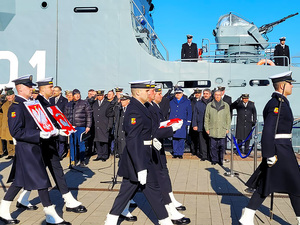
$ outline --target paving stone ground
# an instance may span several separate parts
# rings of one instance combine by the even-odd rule
[[[234,156],[234,171],[240,174],[238,177],[230,177],[224,176],[224,172],[229,171],[230,162],[224,163],[224,166],[214,165],[207,161],[201,161],[196,157],[185,152],[183,159],[172,159],[168,153],[168,165],[174,192],[176,199],[184,204],[188,209],[183,213],[192,220],[191,225],[239,225],[238,220],[251,195],[245,191],[246,188],[244,184],[252,173],[254,167],[253,156],[241,161],[239,156]],[[56,206],[57,211],[66,221],[70,221],[74,225],[84,224],[89,225],[104,224],[105,218],[111,207],[121,185],[117,183],[111,191],[111,184],[101,182],[111,181],[113,170],[113,157],[110,157],[106,162],[94,161],[95,155],[89,160],[86,168],[75,167],[78,171],[68,169],[68,158],[65,158],[62,162],[67,182],[72,192],[88,209],[88,213],[78,214],[66,212],[63,200],[58,190],[54,187],[50,192],[51,199]],[[259,209],[255,218],[255,224],[279,224],[283,225],[292,224],[297,224],[295,215],[292,209],[289,198],[284,194],[276,194],[274,202],[274,219],[270,222],[269,215],[270,198],[267,198],[264,203]],[[26,211],[15,208],[17,198],[12,204],[11,209],[12,217],[20,220],[22,225],[37,224],[46,224],[42,206],[37,195],[37,191],[33,191],[30,197],[31,204],[35,204],[40,208],[35,211]],[[132,224],[139,225],[158,224],[158,221],[147,201],[142,193],[138,193],[134,198],[138,205],[136,208],[131,208],[132,214],[138,216],[138,221],[134,223],[119,220],[119,224],[126,225]],[[11,162],[1,158],[0,161],[0,198],[2,199],[9,185],[6,183],[11,167]],[[230,154],[226,154],[226,159],[230,159]],[[117,179],[121,182],[121,177]],[[297,156],[299,162],[299,154]]]

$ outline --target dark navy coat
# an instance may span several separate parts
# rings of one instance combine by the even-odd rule
[[[11,106],[8,111],[8,123],[10,132],[13,138],[17,140],[17,144],[15,147],[15,157],[12,169],[9,178],[8,182],[14,182],[14,185],[18,187],[22,187],[26,190],[32,190],[43,189],[51,187],[50,181],[46,171],[45,165],[43,161],[42,154],[40,146],[40,131],[33,118],[28,111],[23,103],[23,102],[27,101],[23,98],[16,95],[15,102]]]
[[[151,104],[149,103],[144,104],[146,105],[150,113],[152,121],[152,137],[158,139],[162,144],[164,138],[168,138],[173,136],[173,131],[172,127],[160,128],[159,128],[161,120],[163,116],[161,111],[159,107],[154,103]],[[167,162],[164,149],[163,148],[159,151],[157,151],[153,146],[152,151],[152,159],[154,163],[160,166],[160,168],[164,168]]]
[[[184,97],[182,97],[179,102],[178,102],[176,98],[173,98],[170,102],[170,114],[169,119],[178,118],[183,120],[183,124],[181,128],[182,129],[177,130],[173,136],[175,138],[186,138],[187,126],[189,126],[191,122],[192,118],[192,109],[190,100]]]
[[[245,108],[245,106],[242,100],[240,98],[231,104],[231,110],[236,109],[237,113],[236,133],[236,138],[240,140],[245,140],[249,135],[251,131],[253,126],[255,125],[257,118],[256,108],[255,107],[254,102],[250,101],[249,100]]]
[[[191,46],[188,45],[188,43],[184,43],[183,45],[182,43],[181,55],[181,59],[195,59],[193,60],[185,60],[182,62],[189,62],[187,61],[193,62],[197,62],[198,56],[198,51],[197,44],[195,43],[191,43]]]
[[[50,98],[50,100],[49,100],[52,106],[53,105],[57,105],[58,107],[61,111],[63,113],[68,102],[68,100],[64,97],[61,95],[58,100],[56,104],[55,103],[55,97]]]
[[[277,134],[289,134],[292,132],[293,120],[293,115],[287,98],[276,92],[274,92],[271,98],[265,107],[263,112],[264,122],[264,127],[261,140],[262,150],[262,155],[263,159],[262,162],[254,173],[246,183],[247,186],[256,188],[261,195],[266,196],[273,192],[287,193],[300,196],[300,169],[292,147],[292,143],[291,139],[275,139],[275,128],[278,115],[279,100],[283,99],[278,125]],[[275,156],[273,155],[277,155],[278,161],[272,167],[268,167],[267,162],[267,158]]]
[[[152,140],[152,134],[151,136],[152,126],[152,122],[150,114],[147,107],[133,97],[130,102],[125,113],[124,120],[124,127],[126,142],[126,146],[123,152],[123,154],[118,171],[118,175],[128,179],[131,181],[138,182],[137,174],[138,172],[149,168],[152,163],[151,161],[152,155],[152,145],[145,145],[144,141]]]
[[[289,58],[278,57],[278,58],[276,57],[275,60],[275,64],[278,66],[288,66],[290,62],[290,55],[289,46],[287,45],[285,45],[284,49],[281,44],[277,44],[275,47],[274,54],[274,56],[284,56],[288,57]]]
[[[199,100],[201,101],[197,101],[194,106],[192,121],[192,127],[198,126],[196,127],[198,127],[197,131],[199,132],[204,130],[204,120],[206,105],[203,101]]]

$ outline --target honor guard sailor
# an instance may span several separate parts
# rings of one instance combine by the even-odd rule
[[[123,155],[118,172],[118,175],[123,177],[123,178],[119,193],[115,200],[111,210],[106,219],[105,225],[116,225],[120,214],[128,203],[131,198],[136,192],[139,186],[147,198],[161,225],[172,225],[171,221],[168,217],[168,213],[164,205],[161,193],[156,176],[155,177],[154,166],[152,160],[152,138],[151,134],[152,130],[152,124],[151,117],[149,112],[144,104],[148,101],[148,94],[150,87],[150,80],[140,81],[131,82],[131,87],[132,97],[130,103],[127,108],[124,119],[124,127],[126,142],[126,146],[124,150]]]
[[[22,188],[25,190],[38,190],[39,197],[42,203],[46,217],[46,224],[63,224],[68,225],[71,223],[65,221],[56,213],[55,208],[52,204],[49,196],[48,189],[51,186],[42,157],[42,151],[40,145],[41,140],[50,138],[50,133],[39,130],[33,118],[25,107],[24,102],[29,101],[32,93],[32,86],[36,86],[32,81],[32,75],[27,75],[14,80],[18,94],[8,111],[8,123],[10,132],[13,138],[16,140],[15,155],[13,166],[8,180],[12,183],[1,202],[0,209],[0,220],[7,224],[14,224],[19,223],[19,220],[12,218],[9,211],[9,207],[17,194]],[[34,209],[38,208],[30,205],[23,206],[23,202],[17,202],[17,207],[24,207],[30,209]]]
[[[261,163],[254,173],[246,183],[247,186],[256,189],[243,213],[243,214],[239,221],[243,225],[253,225],[253,223],[255,212],[260,206],[268,195],[274,192],[285,193],[289,195],[290,200],[298,221],[298,225],[300,225],[300,173],[299,166],[292,147],[292,130],[294,118],[287,96],[292,94],[293,84],[292,71],[282,73],[269,77],[272,80],[275,91],[263,110],[264,126],[261,142],[262,154],[263,159]]]

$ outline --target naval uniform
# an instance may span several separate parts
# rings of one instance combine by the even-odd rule
[[[199,61],[197,60],[198,56],[198,51],[197,44],[195,43],[191,43],[191,45],[187,44],[189,43],[184,43],[183,45],[182,43],[181,58],[182,59],[184,59],[183,62],[195,62]],[[195,59],[193,60],[192,61],[191,59]],[[187,60],[188,59],[189,59],[191,60]]]
[[[275,46],[274,55],[275,56],[284,56],[282,57],[276,57],[275,60],[275,65],[280,66],[288,66],[290,62],[290,54],[289,47],[288,45],[284,45],[278,44]],[[286,58],[287,56],[289,58]],[[286,57],[284,57],[285,55]]]
[[[25,190],[38,190],[40,198],[44,207],[50,206],[51,204],[47,188],[52,187],[48,176],[46,170],[42,155],[42,151],[40,145],[40,132],[33,118],[26,108],[24,104],[27,100],[24,98],[17,95],[14,102],[8,110],[8,123],[10,132],[12,136],[17,142],[15,149],[15,156],[12,168],[9,177],[8,182],[13,182],[4,197],[4,200],[12,201],[22,187]]]
[[[117,196],[110,212],[111,215],[120,215],[129,201],[136,192],[139,187],[141,188],[157,217],[160,220],[167,218],[168,214],[166,210],[156,176],[154,171],[154,167],[152,159],[152,148],[151,144],[152,136],[151,134],[152,130],[152,123],[150,114],[145,105],[140,102],[135,98],[131,98],[130,104],[127,107],[124,119],[124,129],[126,137],[126,144],[120,164],[118,172],[118,175],[123,177],[122,182],[118,196]],[[144,170],[147,170],[147,181],[145,185],[140,185],[138,179],[137,173]]]
[[[262,155],[263,159],[262,162],[247,182],[246,186],[257,189],[256,190],[255,196],[261,195],[262,202],[269,194],[274,192],[283,193],[288,193],[291,199],[291,202],[297,216],[300,216],[300,171],[298,163],[293,150],[291,136],[288,135],[292,133],[293,120],[293,116],[288,99],[277,92],[274,92],[271,99],[265,107],[263,112],[264,122],[264,126],[261,143],[262,145]],[[273,155],[277,155],[278,160],[271,168],[267,164],[267,158],[275,156]],[[282,102],[277,131],[275,137],[275,127],[279,109],[278,109],[280,99]],[[252,197],[249,204],[251,209],[252,202]]]
[[[62,166],[61,165],[60,161],[60,157],[58,153],[59,142],[59,138],[60,137],[56,136],[55,137],[51,137],[48,139],[42,139],[41,144],[43,159],[51,174],[54,179],[55,182],[57,187],[61,193],[63,195],[69,192],[64,175]],[[49,112],[47,108],[48,107],[52,106],[52,104],[41,95],[39,94],[36,99],[37,100],[38,100],[44,109],[52,123],[59,129],[59,126],[56,121],[53,117]]]

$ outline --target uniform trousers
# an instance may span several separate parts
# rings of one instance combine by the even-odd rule
[[[247,208],[254,210],[256,210],[261,206],[263,202],[266,198],[267,197],[262,196],[256,191],[255,191],[250,200],[247,206]],[[300,217],[300,196],[297,196],[289,194],[289,199],[290,197],[291,204],[297,217]]]
[[[129,201],[134,195],[137,191],[140,186],[142,192],[143,192],[151,206],[157,217],[159,221],[168,217],[168,213],[166,210],[159,185],[156,178],[154,169],[152,164],[148,170],[147,179],[147,183],[142,186],[137,182],[133,182],[126,178],[123,178],[119,193],[115,200],[111,210],[109,214],[116,215],[120,215]]]
[[[163,168],[159,165],[158,165],[155,171],[157,179],[158,179],[158,182],[162,195],[165,206],[166,204],[170,204],[172,202],[170,198],[169,193],[172,192],[171,180],[170,179],[169,175],[168,168]]]
[[[95,144],[97,151],[98,158],[104,159],[108,159],[109,157],[109,153],[108,144],[109,143],[105,142],[96,141]]]
[[[8,155],[9,156],[15,156],[15,145],[14,145],[12,140],[4,140],[6,143],[6,147]]]
[[[173,138],[173,155],[176,156],[182,156],[184,152],[185,143],[185,139],[183,138]]]
[[[193,130],[192,127],[191,127],[189,131],[189,135],[188,135],[190,139],[190,152],[194,155],[199,155],[199,137],[198,132]]]
[[[4,154],[3,148],[3,144],[1,138],[0,139],[0,156]]]
[[[52,151],[54,150],[45,149],[43,151],[42,149],[43,160],[45,164],[48,168],[54,180],[57,187],[62,195],[68,193],[69,191],[68,187],[67,186],[63,171],[63,169],[60,162],[60,158],[57,154]]]
[[[75,161],[75,159],[77,151],[77,144],[79,147],[79,158],[81,162],[84,161],[85,155],[85,143],[84,141],[80,141],[81,137],[80,139],[82,133],[85,132],[86,127],[76,127],[75,129],[77,132],[71,134],[70,137],[70,153],[71,161]]]
[[[199,134],[199,158],[206,160],[209,160],[210,159],[209,142],[209,138],[208,134],[204,131],[200,131]]]
[[[23,187],[16,187],[13,182],[6,193],[3,199],[6,201],[13,201],[15,197],[19,192],[22,188]],[[38,192],[39,197],[42,203],[43,207],[47,207],[52,205],[49,194],[48,189],[39,189]]]
[[[220,163],[218,164],[223,165],[223,161],[225,150],[225,138],[216,138],[210,137],[210,141],[211,149],[210,147],[211,153],[210,151],[212,162],[215,163]]]

